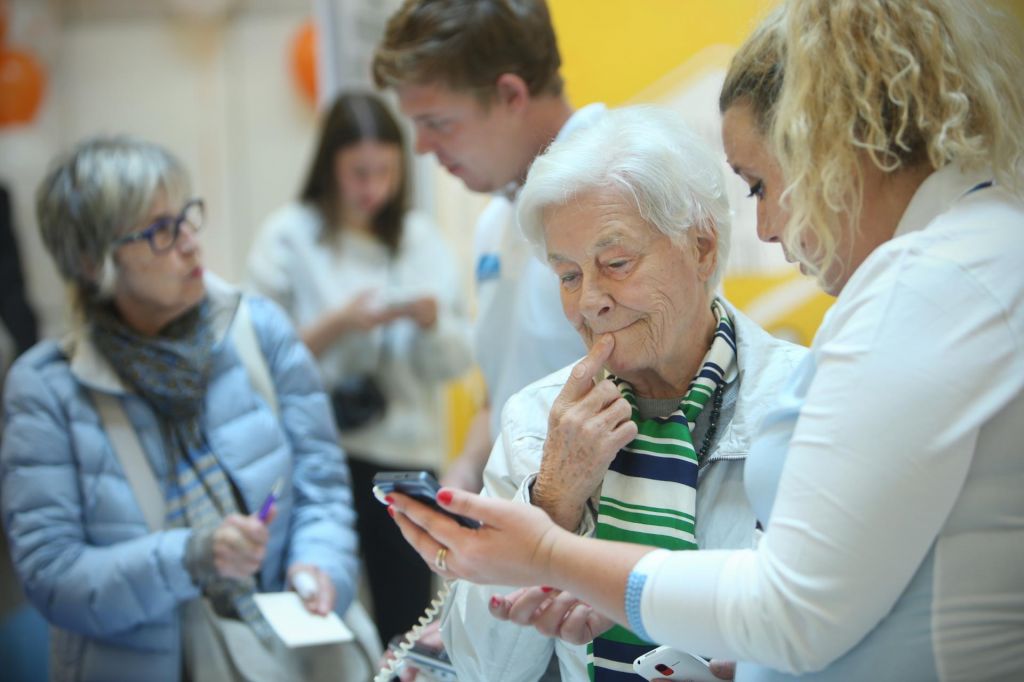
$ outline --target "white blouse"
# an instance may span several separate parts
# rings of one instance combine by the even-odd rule
[[[931,175],[918,190],[898,226],[896,237],[877,249],[850,279],[816,336],[810,356],[796,372],[775,413],[768,416],[746,466],[746,484],[755,512],[770,523],[757,550],[656,553],[638,565],[647,576],[640,599],[641,627],[656,641],[699,654],[756,663],[739,665],[738,681],[790,679],[789,673],[816,673],[800,680],[1016,680],[1024,669],[1024,254],[1024,201],[997,187],[968,191],[991,176],[947,167]]]

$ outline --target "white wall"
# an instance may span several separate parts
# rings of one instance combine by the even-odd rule
[[[63,329],[64,289],[39,240],[34,216],[33,193],[51,158],[84,137],[100,133],[130,133],[161,143],[181,157],[191,174],[195,193],[207,199],[209,220],[204,242],[208,267],[235,281],[243,276],[247,251],[263,216],[295,195],[314,142],[316,114],[294,89],[288,69],[288,42],[310,10],[305,2],[243,4],[225,19],[207,23],[187,22],[152,9],[121,16],[115,10],[90,15],[87,1],[74,11],[29,0],[13,0],[10,44],[19,42],[46,62],[50,80],[42,111],[30,126],[0,129],[0,179],[10,186],[14,198],[19,239],[31,296],[50,335]]]
[[[0,128],[0,180],[10,187],[16,212],[15,219],[30,294],[46,335],[60,335],[67,327],[64,287],[40,241],[34,214],[34,191],[52,158],[86,136],[104,133],[129,133],[160,143],[181,157],[191,175],[194,192],[207,201],[208,227],[203,240],[207,267],[232,281],[244,280],[246,256],[262,220],[268,213],[296,195],[313,151],[317,122],[314,108],[296,91],[289,69],[290,42],[302,23],[314,14],[314,0],[219,0],[214,4],[235,6],[226,16],[188,20],[172,9],[184,0],[11,0],[12,23],[8,42],[36,55],[48,71],[49,81],[42,109],[34,122],[27,126]],[[419,158],[414,165],[415,205],[433,214],[460,262],[468,296],[472,299],[472,226],[489,197],[470,193],[430,158]],[[377,42],[366,34],[382,24],[388,13],[368,0],[327,0],[343,7],[338,16],[353,17],[365,51]],[[339,72],[350,83],[353,71],[366,70],[366,54],[358,65],[339,65]],[[397,0],[382,0],[381,5],[396,4]]]

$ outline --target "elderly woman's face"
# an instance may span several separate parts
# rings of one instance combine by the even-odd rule
[[[114,302],[127,323],[143,333],[153,333],[200,302],[205,294],[201,253],[195,230],[186,221],[181,227],[176,241],[170,249],[156,254],[145,238],[115,248],[114,257],[118,267],[118,277],[114,294]],[[161,193],[156,200],[146,218],[128,232],[141,231],[164,217],[177,218],[185,202],[177,202],[172,206]]]
[[[706,352],[708,325],[713,321],[706,284],[715,270],[715,243],[712,237],[697,237],[694,232],[677,243],[642,220],[634,203],[612,190],[592,190],[563,205],[550,207],[542,215],[549,262],[559,277],[563,310],[589,347],[601,334],[613,334],[616,345],[607,366],[612,372],[634,383],[652,372],[655,379],[668,379],[680,366],[686,366],[696,347],[700,357]]]

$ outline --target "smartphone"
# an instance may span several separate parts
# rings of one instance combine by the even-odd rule
[[[681,681],[688,680],[695,682],[717,682],[718,678],[714,677],[710,671],[708,661],[698,656],[678,651],[668,646],[661,646],[637,658],[633,664],[634,671],[646,680],[664,679]]]
[[[404,471],[400,472],[380,472],[373,477],[373,492],[376,498],[383,504],[387,504],[385,497],[392,492],[396,491],[407,495],[449,516],[465,527],[475,529],[481,526],[480,522],[454,513],[440,506],[436,501],[436,495],[441,487],[432,474],[426,471]]]

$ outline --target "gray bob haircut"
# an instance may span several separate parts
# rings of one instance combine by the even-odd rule
[[[68,154],[56,160],[36,191],[36,210],[42,239],[63,278],[72,285],[76,306],[111,297],[117,277],[111,246],[113,240],[139,226],[147,218],[158,196],[163,194],[169,202],[183,201],[188,193],[188,177],[181,162],[169,152],[158,145],[125,136],[91,138],[81,143]]]
[[[643,105],[610,110],[593,124],[553,143],[532,165],[519,198],[518,219],[521,229],[543,260],[547,258],[542,219],[545,209],[567,204],[586,191],[611,188],[634,200],[640,216],[654,228],[678,243],[694,228],[700,233],[717,234],[716,270],[708,284],[708,291],[714,291],[721,280],[729,250],[731,217],[720,161],[706,144],[672,111],[657,106]]]

